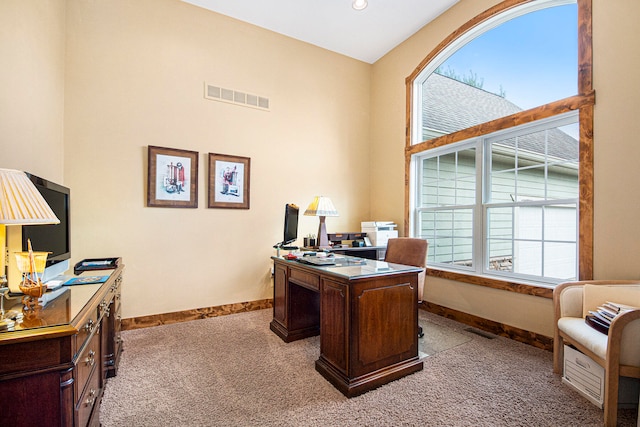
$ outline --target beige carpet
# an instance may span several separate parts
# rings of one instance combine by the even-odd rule
[[[319,338],[315,337],[287,344],[268,329],[273,311],[269,309],[183,323],[124,332],[125,347],[117,377],[108,380],[101,408],[101,422],[104,427],[123,426],[449,426],[601,426],[603,421],[603,412],[562,383],[560,378],[552,373],[552,354],[505,338],[489,339],[467,331],[465,326],[420,310],[420,322],[426,331],[419,348],[426,354],[424,370],[348,400],[315,371],[314,363],[319,353]],[[636,426],[636,410],[620,410],[620,426]]]

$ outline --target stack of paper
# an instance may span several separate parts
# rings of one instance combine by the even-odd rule
[[[585,317],[585,322],[592,327],[602,333],[608,334],[611,323],[617,316],[625,312],[640,308],[623,304],[607,301],[594,311],[590,310],[589,313]]]

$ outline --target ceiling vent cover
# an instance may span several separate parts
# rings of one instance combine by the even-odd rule
[[[219,101],[266,111],[270,111],[270,103],[269,98],[232,89],[212,85],[205,82],[205,90],[204,97],[210,100]]]

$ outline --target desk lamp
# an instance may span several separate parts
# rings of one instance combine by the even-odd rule
[[[0,330],[5,327],[8,320],[4,319],[4,310],[3,306],[4,296],[8,289],[7,285],[5,260],[8,259],[8,249],[6,245],[6,226],[15,225],[32,225],[55,224],[60,222],[40,193],[24,172],[10,169],[0,169],[0,247],[3,251],[0,255]]]
[[[338,213],[331,201],[328,197],[316,196],[303,214],[307,216],[318,216],[320,220],[318,235],[318,249],[326,249],[330,248],[325,222],[325,216],[338,216]]]

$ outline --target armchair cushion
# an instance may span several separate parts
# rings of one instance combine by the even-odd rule
[[[602,359],[606,359],[608,336],[602,333],[597,331],[586,323],[583,317],[563,317],[558,320],[558,328],[572,339],[584,345],[589,350]]]

